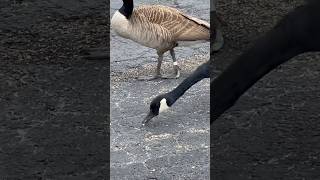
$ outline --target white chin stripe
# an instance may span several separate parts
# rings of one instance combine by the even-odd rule
[[[162,99],[160,102],[160,104],[159,113],[164,111],[168,109],[169,107],[167,104],[166,99]]]
[[[177,66],[179,64],[177,62],[173,62],[173,65]]]

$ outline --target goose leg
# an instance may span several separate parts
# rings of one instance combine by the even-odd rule
[[[170,54],[173,60],[173,65],[174,73],[170,75],[166,76],[162,76],[162,78],[169,79],[175,79],[180,77],[180,69],[177,62],[175,55],[174,49],[171,49],[170,52]]]
[[[163,59],[163,53],[159,53],[158,51],[158,62],[155,75],[151,76],[142,76],[138,77],[138,80],[152,80],[157,79],[162,77],[161,74],[161,66]]]

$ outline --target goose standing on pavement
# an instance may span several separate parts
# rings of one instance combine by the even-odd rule
[[[139,79],[173,78],[178,78],[180,75],[180,70],[175,55],[174,48],[178,46],[202,42],[206,42],[210,40],[210,24],[207,22],[190,16],[183,13],[176,9],[170,7],[159,5],[144,5],[134,8],[133,0],[123,0],[123,6],[117,11],[116,11],[111,20],[112,29],[120,36],[124,38],[130,39],[140,44],[157,50],[158,58],[158,62],[156,70],[156,74],[152,77],[144,77]],[[174,75],[162,76],[160,71],[163,58],[163,54],[169,50],[173,61]],[[222,47],[223,43],[219,42],[219,46],[215,49],[218,50]]]

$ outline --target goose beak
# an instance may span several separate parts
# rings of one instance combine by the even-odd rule
[[[154,115],[150,110],[148,114],[146,117],[145,117],[142,123],[144,125],[149,122],[152,118],[156,116],[157,115]]]

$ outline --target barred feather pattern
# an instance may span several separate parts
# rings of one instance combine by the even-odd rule
[[[153,48],[159,51],[164,52],[175,47],[178,41],[202,41],[200,40],[209,41],[210,39],[210,26],[208,22],[187,15],[176,9],[170,7],[159,5],[144,5],[137,7],[133,10],[132,14],[128,20],[127,29],[125,30],[129,33],[124,36],[130,39],[145,46]]]

